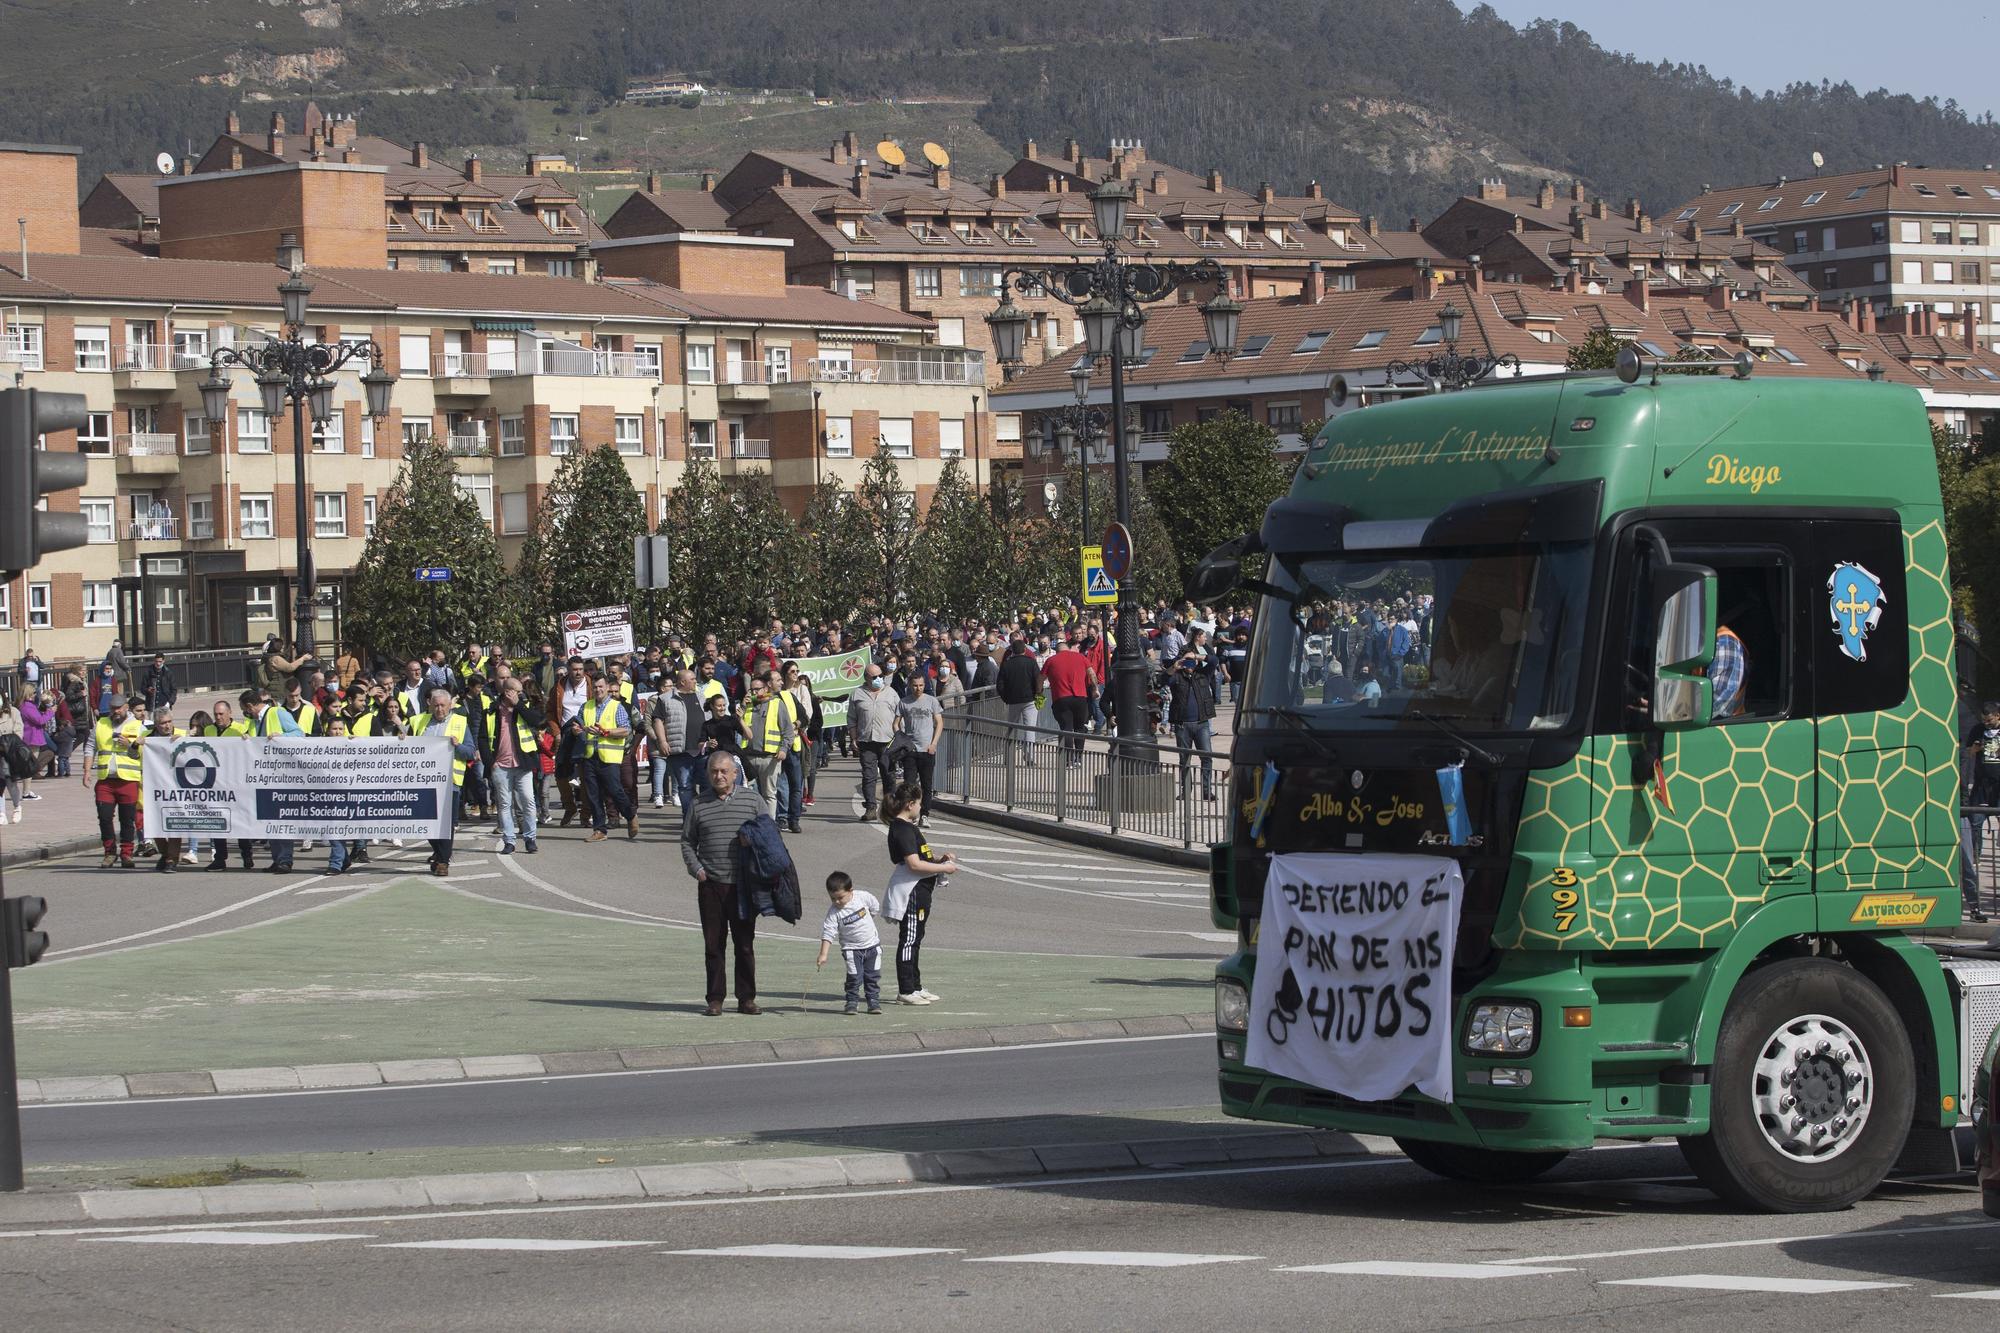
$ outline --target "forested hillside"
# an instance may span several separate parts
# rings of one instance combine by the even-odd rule
[[[94,169],[143,161],[159,148],[209,140],[224,108],[251,92],[364,110],[370,130],[439,144],[529,147],[519,96],[615,98],[630,75],[676,71],[725,85],[809,87],[841,99],[951,95],[980,101],[979,126],[1006,144],[1078,135],[1100,151],[1111,138],[1143,138],[1154,157],[1288,189],[1318,178],[1330,196],[1399,223],[1469,189],[1482,176],[1578,175],[1608,198],[1636,194],[1657,212],[1710,183],[1806,175],[1816,149],[1834,170],[1888,160],[1977,163],[2000,160],[2000,127],[1946,102],[1840,85],[1799,85],[1761,96],[1684,65],[1653,64],[1603,51],[1575,26],[1543,22],[1518,32],[1483,6],[1464,13],[1446,0],[1090,0],[728,0],[269,0],[0,0],[9,39],[0,58],[0,137],[79,142]],[[238,86],[191,83],[221,73]]]

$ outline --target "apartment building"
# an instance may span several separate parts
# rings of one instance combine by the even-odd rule
[[[904,166],[873,160],[851,132],[822,153],[763,150],[747,154],[722,177],[704,177],[704,189],[661,192],[654,181],[631,197],[604,225],[610,236],[624,238],[669,231],[710,230],[788,239],[788,281],[888,305],[933,322],[938,343],[984,353],[992,385],[1001,382],[984,319],[999,302],[1004,273],[1018,268],[1062,269],[1102,257],[1088,194],[1107,180],[1128,181],[1136,193],[1124,239],[1126,253],[1151,261],[1218,261],[1237,295],[1274,296],[1409,281],[1420,261],[1450,271],[1459,264],[1414,235],[1387,233],[1319,194],[1284,200],[1267,186],[1255,194],[1225,187],[1218,172],[1205,178],[1146,162],[1142,145],[1116,145],[1109,159],[1086,158],[1073,140],[1064,159],[1043,160],[1032,141],[1015,167],[977,184],[956,177],[949,165]],[[1083,337],[1075,309],[1048,293],[1015,293],[1015,302],[1031,316],[1030,360],[1056,355]],[[1203,300],[1209,292],[1190,286],[1180,299]]]
[[[1993,168],[1931,167],[1901,163],[1860,171],[1705,190],[1674,213],[1675,224],[1710,231],[1731,227],[1775,249],[1828,302],[1866,302],[1880,319],[1898,308],[1922,308],[1952,321],[1971,311],[1979,339],[1989,348],[2000,347],[2000,173]]]
[[[1664,224],[1647,213],[1635,197],[1616,210],[1600,197],[1590,199],[1579,181],[1560,194],[1552,182],[1543,181],[1534,197],[1511,195],[1503,179],[1481,181],[1476,195],[1460,197],[1422,230],[1422,235],[1440,249],[1476,265],[1487,281],[1558,288],[1575,281],[1588,294],[1616,293],[1632,282],[1644,283],[1656,295],[1703,295],[1718,284],[1775,306],[1804,307],[1816,293],[1786,265],[1786,258],[1767,242],[1728,225],[1714,232],[1687,225],[1686,218]]]
[[[1690,348],[1714,360],[1750,354],[1756,374],[1882,379],[1918,388],[1934,421],[1961,435],[2000,439],[2000,355],[1976,345],[1964,316],[1953,324],[1930,310],[1900,311],[1879,323],[1866,303],[1838,313],[1738,298],[1730,286],[1716,284],[1701,296],[1659,296],[1636,282],[1617,293],[1588,292],[1575,274],[1562,289],[1492,281],[1477,272],[1465,281],[1425,287],[1328,293],[1320,302],[1260,299],[1246,303],[1240,322],[1240,354],[1227,362],[1211,358],[1199,310],[1174,306],[1149,324],[1145,360],[1127,371],[1126,399],[1142,430],[1136,461],[1142,469],[1165,458],[1171,430],[1233,411],[1271,426],[1283,451],[1301,450],[1303,425],[1425,389],[1413,374],[1391,374],[1391,362],[1417,362],[1450,349],[1444,340],[1447,307],[1459,315],[1458,353],[1519,358],[1524,376],[1562,373],[1571,347],[1601,328],[1664,360]],[[1053,499],[1063,468],[1032,445],[1043,419],[1075,402],[1068,371],[1078,357],[1072,354],[1026,371],[993,397],[998,410],[1021,414],[1030,439],[1024,486],[1032,501]],[[1092,404],[1101,410],[1109,400],[1105,373],[1093,383]],[[1344,379],[1349,395],[1337,403],[1335,381]]]
[[[534,158],[520,174],[491,170],[476,156],[456,164],[433,160],[424,142],[407,145],[361,133],[354,115],[326,116],[309,103],[299,133],[289,133],[284,116],[275,112],[264,135],[246,135],[235,112],[230,113],[224,131],[200,157],[182,160],[178,174],[109,173],[84,198],[79,215],[92,253],[127,251],[173,257],[264,261],[278,232],[353,230],[357,251],[346,258],[360,265],[438,272],[577,277],[579,247],[604,235],[574,192]],[[258,223],[246,232],[237,225],[247,217]],[[340,176],[339,167],[365,169]]]
[[[796,512],[823,481],[852,487],[876,451],[899,457],[918,510],[954,458],[983,485],[1019,457],[999,442],[977,354],[935,345],[929,323],[900,310],[784,283],[783,241],[707,234],[609,246],[604,274],[592,259],[576,279],[307,264],[312,291],[306,336],[323,343],[373,339],[397,379],[389,416],[380,423],[364,415],[359,363],[336,376],[337,415],[307,432],[306,510],[313,544],[320,637],[339,636],[344,591],[408,441],[441,438],[458,457],[460,479],[512,560],[566,454],[610,443],[622,454],[648,514],[658,516],[692,458],[712,458],[726,476],[765,470]],[[114,637],[131,648],[232,646],[287,632],[298,586],[292,417],[266,417],[251,377],[240,372],[227,418],[206,420],[199,389],[216,348],[246,345],[278,331],[280,268],[271,263],[38,252],[0,264],[0,375],[19,385],[85,395],[91,415],[83,431],[50,436],[47,447],[90,457],[88,484],[52,500],[87,516],[91,541],[0,587],[0,654],[16,655],[30,643],[49,658],[99,656]],[[30,176],[29,154],[0,150],[0,182]]]

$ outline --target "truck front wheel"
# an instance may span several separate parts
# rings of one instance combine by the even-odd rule
[[[1909,1035],[1888,999],[1870,980],[1848,967],[1823,959],[1799,957],[1762,968],[1743,979],[1724,1014],[1711,1073],[1711,1132],[1679,1140],[1684,1154],[1700,1180],[1718,1195],[1747,1208],[1773,1212],[1829,1211],[1849,1207],[1873,1191],[1892,1166],[1911,1128],[1914,1076]]]
[[[1399,1137],[1394,1140],[1409,1160],[1428,1171],[1446,1178],[1484,1185],[1507,1185],[1524,1183],[1540,1176],[1561,1162],[1568,1154],[1562,1151],[1509,1151]]]

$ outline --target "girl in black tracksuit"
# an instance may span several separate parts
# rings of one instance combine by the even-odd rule
[[[899,924],[896,964],[900,1004],[927,1005],[940,998],[922,987],[920,952],[939,876],[956,873],[959,867],[948,851],[940,856],[927,844],[917,822],[922,807],[923,789],[918,783],[904,782],[885,795],[880,813],[888,829],[888,850],[893,869],[891,879],[883,899],[882,916]]]

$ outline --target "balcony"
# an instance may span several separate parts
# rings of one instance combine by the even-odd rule
[[[0,333],[0,365],[10,366],[19,371],[40,371],[44,369],[44,360],[39,336],[33,341],[12,332]],[[38,336],[40,329],[34,330]]]
[[[492,369],[489,354],[456,351],[433,354],[431,372],[434,379],[433,393],[443,396],[485,396],[491,392]],[[510,359],[501,374],[513,374],[513,364]]]
[[[984,358],[980,354],[956,349],[923,350],[914,356],[890,356],[872,363],[846,360],[813,359],[805,363],[805,378],[819,382],[980,387],[985,383]]]
[[[177,517],[169,514],[136,518],[125,527],[124,540],[131,542],[173,542],[181,540],[182,524]]]
[[[483,426],[473,427],[454,427],[448,433],[446,439],[449,452],[456,457],[471,457],[492,456],[491,441]]]
[[[115,439],[116,470],[120,475],[169,475],[179,472],[179,437],[172,433],[150,432],[136,432],[118,435]]]
[[[584,377],[641,379],[658,377],[658,370],[649,358],[642,358],[638,353],[617,353],[570,346],[537,349],[532,360],[534,374]]]
[[[768,460],[771,455],[769,439],[757,439],[738,437],[728,441],[729,456],[738,460]]]
[[[771,379],[763,363],[726,361],[717,374],[718,399],[726,403],[763,403],[769,400]],[[788,382],[789,373],[776,382]]]
[[[152,343],[133,343],[119,350],[112,366],[115,388],[130,392],[171,392],[177,387],[175,358],[167,345]]]

